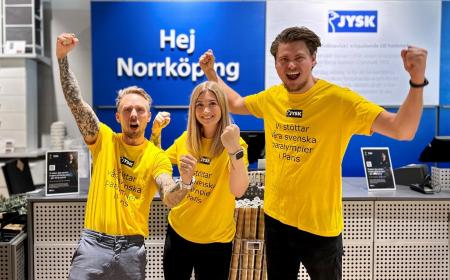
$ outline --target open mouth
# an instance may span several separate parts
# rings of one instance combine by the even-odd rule
[[[138,124],[130,124],[131,129],[136,129],[140,126]]]
[[[289,80],[296,80],[300,75],[300,73],[298,72],[294,73],[287,73],[286,75]]]

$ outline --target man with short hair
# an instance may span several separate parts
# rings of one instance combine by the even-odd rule
[[[259,93],[244,98],[224,83],[214,70],[214,57],[210,49],[200,59],[200,64],[208,79],[218,82],[227,95],[231,112],[239,114],[251,114],[264,120],[264,125],[266,144],[266,172],[264,209],[265,213],[265,236],[267,260],[268,280],[297,280],[300,262],[304,265],[312,280],[342,279],[342,256],[343,252],[342,237],[343,223],[341,163],[347,146],[353,134],[370,135],[375,132],[399,140],[412,140],[415,134],[421,117],[423,102],[423,87],[428,84],[425,75],[427,51],[421,48],[409,47],[401,51],[404,67],[410,76],[410,90],[404,102],[397,113],[391,113],[365,99],[349,89],[338,86],[313,76],[312,71],[316,63],[317,48],[321,46],[320,38],[312,31],[304,27],[290,27],[282,31],[273,42],[270,50],[275,59],[275,67],[282,84],[271,87]]]
[[[145,279],[146,255],[144,240],[148,235],[148,221],[151,202],[157,189],[163,201],[167,206],[172,207],[179,203],[188,192],[181,183],[176,184],[173,180],[171,163],[162,150],[156,147],[144,137],[145,129],[151,118],[150,107],[152,99],[143,89],[133,86],[120,90],[116,100],[116,120],[121,126],[122,133],[115,133],[106,125],[101,123],[91,107],[83,100],[75,77],[69,69],[67,54],[77,45],[78,41],[74,34],[63,33],[57,38],[56,55],[58,59],[62,89],[66,100],[85,142],[88,146],[93,158],[93,169],[86,207],[84,229],[73,257],[68,278],[72,280],[79,279]],[[181,172],[182,181],[190,182],[192,176]]]

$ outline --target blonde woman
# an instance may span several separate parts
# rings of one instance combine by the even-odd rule
[[[165,151],[173,165],[177,164],[181,174],[181,186],[189,190],[182,201],[170,210],[168,218],[168,228],[165,241],[163,263],[165,280],[190,280],[193,268],[196,279],[202,280],[218,279],[228,279],[229,270],[232,251],[232,243],[235,233],[235,223],[233,217],[235,206],[235,198],[243,195],[248,187],[247,158],[247,145],[240,137],[240,129],[235,124],[231,124],[226,97],[215,82],[204,82],[194,89],[190,100],[187,130]],[[162,128],[170,122],[170,115],[164,112],[159,114],[155,119],[152,130],[152,137],[155,142],[159,143]]]

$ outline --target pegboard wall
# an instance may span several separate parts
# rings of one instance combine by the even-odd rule
[[[395,242],[413,242],[417,243],[424,242],[448,243],[449,239],[449,224],[450,202],[445,201],[380,201],[375,203],[375,243],[386,242],[390,243]]]
[[[33,203],[33,253],[34,265],[33,272],[35,280],[42,279],[66,279],[70,265],[71,258],[76,247],[82,231],[84,223],[84,218],[85,202],[46,202],[46,203]],[[150,236],[145,240],[145,244],[147,251],[147,256],[146,279],[163,279],[162,261],[162,257],[167,221],[168,210],[161,201],[153,201],[149,219]],[[57,263],[54,259],[58,259]]]
[[[374,268],[374,279],[429,279],[437,280],[450,278],[449,266],[450,262],[449,255],[449,223],[450,201],[380,201],[375,203]]]
[[[343,237],[344,241],[343,279],[449,279],[449,225],[450,201],[343,201],[344,227]],[[33,202],[33,237],[34,279],[66,279],[71,259],[83,227],[85,202]],[[153,201],[149,219],[150,235],[145,241],[147,256],[146,279],[163,279],[162,258],[167,221],[168,210],[161,201]],[[298,279],[310,279],[302,265]],[[0,255],[5,254],[0,246]],[[0,262],[0,276],[3,271]]]
[[[0,242],[0,280],[25,280],[26,278],[25,272],[26,266],[26,259],[25,252],[27,233],[21,233],[8,242]]]
[[[432,166],[431,170],[432,186],[434,189],[438,191],[444,189],[450,189],[450,168],[440,168]]]

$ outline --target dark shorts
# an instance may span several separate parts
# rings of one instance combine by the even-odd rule
[[[78,246],[73,256],[68,278],[70,280],[109,279],[131,279],[136,280],[141,279],[145,279],[146,255],[146,251],[144,243],[144,237],[138,235],[128,236],[112,236],[85,229],[84,228]]]
[[[311,280],[338,280],[342,279],[342,263],[343,249],[342,234],[335,237],[325,237],[312,234],[282,223],[265,214],[265,231],[266,253],[268,280],[297,280],[301,262],[306,269],[309,275]]]

